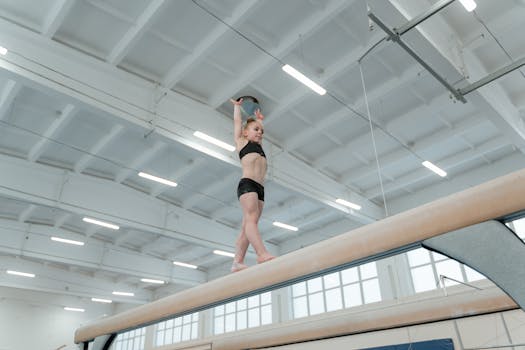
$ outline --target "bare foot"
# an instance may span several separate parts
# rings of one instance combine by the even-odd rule
[[[248,266],[242,263],[236,262],[234,262],[232,263],[231,272],[237,272],[245,269],[249,267]]]
[[[274,259],[277,257],[270,255],[264,255],[266,256],[262,256],[257,258],[257,262],[258,264],[263,263]]]

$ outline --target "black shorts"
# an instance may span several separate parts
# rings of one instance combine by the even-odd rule
[[[239,199],[242,194],[252,192],[256,192],[259,200],[264,201],[264,186],[253,180],[248,178],[242,178],[239,182],[237,190],[237,195]]]

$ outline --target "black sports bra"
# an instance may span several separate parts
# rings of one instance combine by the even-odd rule
[[[242,159],[246,154],[253,153],[257,153],[266,158],[266,157],[261,145],[258,143],[250,141],[248,141],[248,142],[239,152],[239,158]]]

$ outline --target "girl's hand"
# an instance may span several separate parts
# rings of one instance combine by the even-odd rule
[[[241,105],[243,101],[242,97],[241,99],[238,100],[240,101],[233,100],[235,99],[230,99],[231,103],[235,106],[241,106]]]
[[[264,115],[260,112],[260,109],[258,109],[255,111],[255,115],[258,120],[262,121],[264,119]]]

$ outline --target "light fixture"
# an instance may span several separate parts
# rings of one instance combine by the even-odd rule
[[[360,210],[361,208],[361,206],[345,200],[340,198],[338,198],[337,200],[336,198],[336,203],[349,207],[356,210]]]
[[[178,184],[174,182],[169,180],[154,176],[143,172],[139,172],[138,175],[138,176],[154,181],[173,187],[176,187],[177,185]]]
[[[278,227],[293,231],[298,231],[298,227],[293,226],[276,221],[272,223],[274,224],[273,225]]]
[[[208,142],[227,150],[231,152],[235,151],[235,147],[231,145],[219,140],[199,131],[195,131],[193,135]]]
[[[35,274],[22,272],[11,270],[10,270],[5,271],[9,274],[14,275],[33,278],[35,277]]]
[[[153,279],[142,278],[141,281],[145,283],[160,284],[164,284],[165,282],[161,280],[157,280]]]
[[[6,55],[8,51],[5,47],[0,46],[0,55]]]
[[[70,244],[74,245],[83,246],[85,243],[81,241],[78,241],[67,239],[56,237],[52,236],[54,237],[51,237],[51,240],[58,242]]]
[[[197,269],[198,267],[198,266],[186,263],[175,261],[173,261],[173,264],[179,266],[193,269]]]
[[[112,293],[113,295],[126,296],[134,296],[134,293],[129,292],[113,291]]]
[[[213,253],[217,255],[225,256],[229,257],[233,257],[236,255],[233,253],[227,252],[220,250],[214,250]]]
[[[109,223],[90,218],[84,217],[82,221],[94,224],[108,228],[116,230],[119,230],[119,226]]]
[[[64,307],[64,310],[69,311],[79,312],[83,312],[86,310],[81,308],[68,307]]]
[[[440,176],[443,177],[447,176],[447,173],[443,170],[432,163],[428,161],[424,161],[423,163],[422,161],[422,165],[429,169]]]
[[[326,94],[326,90],[301,73],[291,66],[287,64],[282,67],[282,70],[296,79],[314,91],[320,95],[324,95]]]
[[[96,298],[92,298],[90,299],[94,302],[105,303],[112,303],[112,300],[106,299]]]
[[[473,0],[459,0],[460,2],[468,12],[470,12],[474,10],[477,6],[476,2]]]

